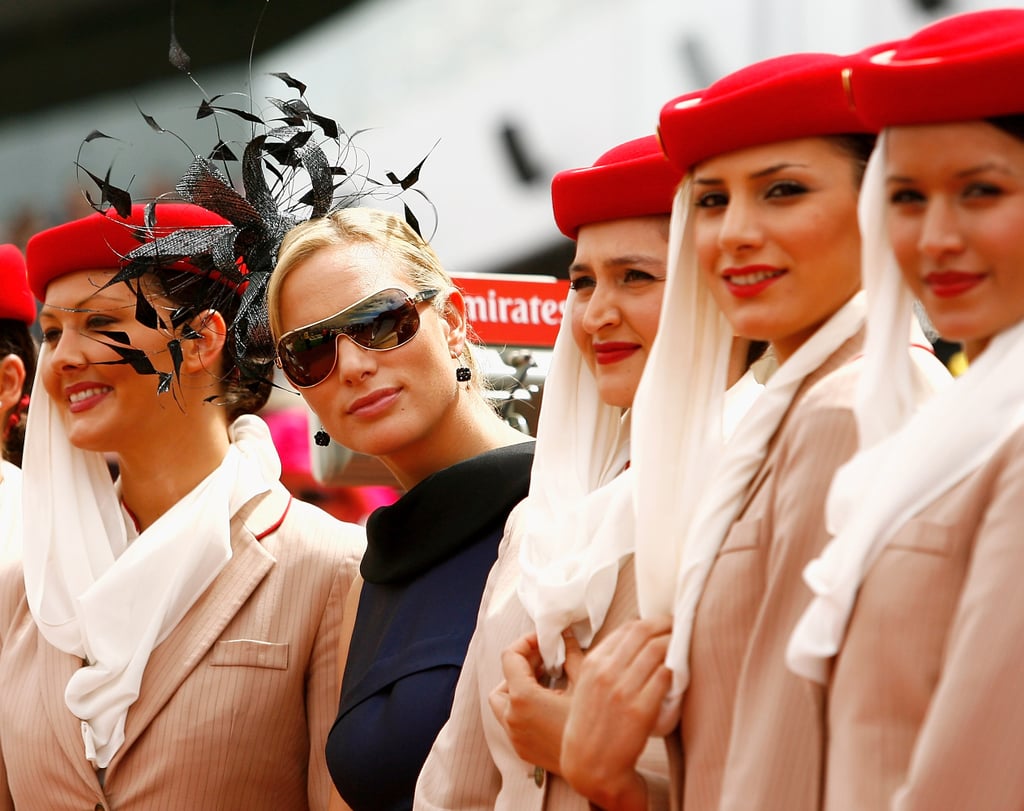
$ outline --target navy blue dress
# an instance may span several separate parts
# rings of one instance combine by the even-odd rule
[[[405,811],[412,807],[415,782],[435,738],[449,716],[456,684],[475,624],[485,580],[494,562],[508,512],[527,495],[534,443],[528,442],[491,451],[447,468],[420,482],[395,504],[375,511],[367,524],[368,547],[360,569],[364,580],[345,672],[338,715],[327,740],[326,755],[330,772],[342,798],[356,811]]]

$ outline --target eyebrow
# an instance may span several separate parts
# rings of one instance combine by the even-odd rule
[[[43,304],[39,312],[40,317],[44,315],[49,315],[56,311],[59,312],[75,312],[79,313],[104,312],[133,308],[135,304],[124,303],[120,303],[103,295],[101,291],[97,292],[81,300],[70,307]],[[95,302],[97,299],[109,301],[113,305],[102,309],[83,306],[91,302]]]
[[[665,260],[660,258],[646,255],[634,254],[636,255],[628,255],[618,256],[602,261],[601,264],[605,266],[618,267],[627,267],[641,265],[654,265],[665,264]],[[590,269],[591,265],[587,263],[573,263],[568,269],[570,273],[575,272],[584,272]]]
[[[968,168],[955,173],[954,177],[960,179],[969,177],[991,171],[1010,176],[1014,174],[1007,166],[991,161],[989,162]],[[887,183],[912,183],[915,179],[909,176],[891,175],[886,180]]]
[[[807,164],[792,162],[782,162],[764,168],[748,175],[748,179],[760,179],[785,170],[795,168],[810,168]],[[719,178],[708,178],[694,177],[694,183],[702,185],[719,185],[723,183],[723,180]]]

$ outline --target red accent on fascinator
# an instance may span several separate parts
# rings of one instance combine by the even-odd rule
[[[592,166],[559,172],[553,179],[551,192],[554,217],[559,230],[569,238],[576,239],[580,226],[608,220],[670,213],[675,189],[681,179],[681,173],[667,161],[655,136],[651,135],[616,146],[599,157]]]
[[[806,137],[854,133],[870,133],[876,131],[864,122],[852,105],[844,72],[851,64],[851,58],[821,53],[805,53],[782,56],[756,63],[724,77],[703,90],[683,95],[667,103],[660,113],[659,133],[663,147],[670,160],[684,171],[710,157],[755,146]]]
[[[874,48],[862,54],[854,66],[851,78],[854,99],[862,116],[879,127],[989,118],[1024,113],[1024,9],[996,9],[956,15],[928,26],[889,49]]]
[[[119,270],[126,266],[125,256],[134,249],[162,235],[166,235],[183,228],[228,226],[227,220],[199,206],[187,204],[160,203],[153,215],[145,205],[134,205],[128,218],[119,217],[112,209],[63,224],[38,233],[29,240],[26,252],[29,284],[36,298],[43,302],[47,285],[54,279],[75,271],[108,269]],[[197,272],[205,271],[185,261],[174,263],[173,269]],[[230,285],[231,280],[225,279],[225,283]]]
[[[20,250],[12,244],[0,245],[0,319],[10,319],[19,321],[29,325],[36,319],[36,308],[28,285],[25,260]]]

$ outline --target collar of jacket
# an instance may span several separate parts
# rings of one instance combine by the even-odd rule
[[[439,471],[418,483],[394,504],[374,510],[367,522],[367,549],[361,564],[361,574],[367,582],[381,584],[399,583],[413,578],[495,530],[500,531],[511,509],[527,495],[535,442],[525,442],[492,450]]]

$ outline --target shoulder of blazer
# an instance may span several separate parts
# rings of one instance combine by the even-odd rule
[[[276,482],[271,490],[255,497],[241,509],[232,522],[239,521],[251,538],[280,561],[285,559],[295,561],[312,557],[318,559],[325,555],[351,570],[354,577],[366,546],[365,529],[359,525],[341,521],[315,506],[294,498],[282,484]]]

